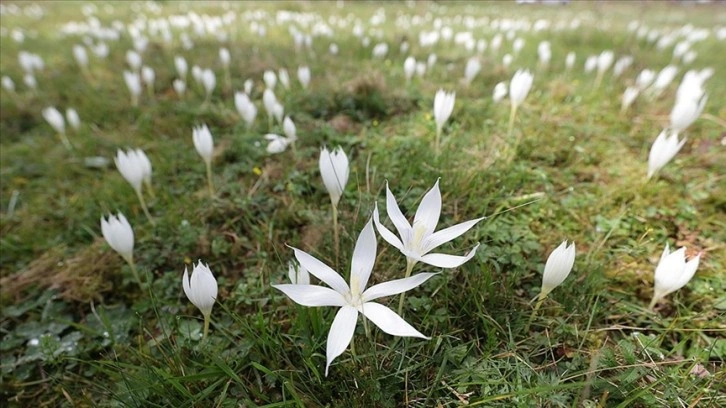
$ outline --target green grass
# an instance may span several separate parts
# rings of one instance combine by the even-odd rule
[[[132,109],[122,75],[125,51],[133,46],[127,34],[109,44],[112,52],[104,62],[91,55],[92,84],[83,79],[70,50],[81,38],[57,34],[62,23],[81,19],[80,3],[43,3],[45,18],[2,15],[2,29],[23,28],[27,39],[21,44],[0,36],[0,74],[13,77],[18,93],[0,93],[1,233],[0,399],[10,406],[162,406],[187,407],[286,406],[509,406],[596,407],[724,406],[724,399],[726,222],[723,145],[726,81],[720,69],[723,43],[713,36],[696,44],[695,68],[714,67],[717,73],[705,84],[710,97],[703,116],[685,132],[689,142],[655,179],[645,182],[649,146],[667,122],[679,78],[657,101],[640,97],[628,113],[620,114],[620,94],[642,68],[660,69],[670,62],[672,47],[663,52],[624,29],[633,18],[664,31],[688,24],[709,29],[723,23],[723,10],[717,6],[688,7],[660,4],[574,3],[566,7],[527,7],[504,3],[421,3],[411,9],[403,3],[386,6],[386,22],[379,27],[390,50],[386,60],[372,60],[368,50],[347,29],[335,29],[340,56],[327,54],[330,39],[314,38],[313,53],[294,52],[287,26],[269,26],[266,39],[251,34],[240,13],[256,7],[358,17],[365,23],[382,5],[374,3],[273,3],[230,3],[238,18],[228,44],[232,57],[232,90],[225,91],[216,38],[195,38],[192,52],[153,39],[142,58],[156,70],[156,97]],[[489,217],[441,251],[460,255],[480,241],[476,257],[458,269],[444,271],[407,295],[404,318],[432,340],[395,338],[375,329],[367,339],[360,324],[354,338],[356,352],[338,356],[325,378],[325,345],[334,310],[298,307],[269,284],[285,282],[293,245],[335,267],[329,200],[318,171],[319,148],[341,145],[351,160],[351,177],[339,207],[341,230],[339,270],[346,276],[355,239],[377,203],[384,207],[386,180],[409,217],[425,192],[440,178],[443,201],[441,227],[485,215]],[[582,21],[580,29],[521,33],[527,44],[508,71],[499,62],[512,43],[505,40],[499,55],[483,54],[483,70],[468,89],[460,84],[468,54],[463,48],[439,44],[431,50],[418,47],[418,28],[404,30],[394,25],[397,14],[428,14],[446,19],[458,15]],[[275,91],[298,126],[297,150],[270,156],[263,149],[267,122],[261,102],[264,69],[288,68],[293,89]],[[132,190],[113,165],[100,169],[84,167],[85,156],[114,157],[117,148],[142,147],[153,162],[156,197],[148,201],[157,226],[148,223]],[[654,270],[665,243],[704,254],[694,280],[649,312]],[[496,82],[509,80],[516,67],[532,68],[536,79],[514,125],[523,140],[511,163],[497,157],[507,142],[508,103],[492,104],[491,92]],[[201,340],[202,316],[183,294],[180,279],[185,266],[198,259],[208,262],[220,285],[209,338]],[[122,210],[136,234],[135,262],[151,284],[140,290],[124,261],[106,245],[100,233],[100,215]],[[564,239],[576,241],[578,254],[573,272],[549,297],[529,325],[547,255]],[[171,87],[174,54],[217,72],[218,86],[208,107],[190,78],[187,98],[179,102]],[[586,57],[606,49],[635,56],[634,65],[618,80],[607,75],[599,88],[581,68]],[[51,105],[78,110],[84,126],[68,135],[76,150],[67,152],[42,117],[41,109]],[[212,167],[217,195],[208,199],[203,162],[192,146],[192,125],[208,123],[218,147]],[[455,110],[444,130],[442,155],[433,154],[433,96],[438,88],[457,91]],[[404,257],[380,239],[373,283],[403,277]],[[411,54],[423,61],[433,50],[438,64],[423,78],[404,84],[401,40],[411,43]],[[233,95],[249,77],[256,81],[252,97],[260,113],[249,131],[234,110]],[[25,89],[16,55],[21,49],[35,52],[45,59],[37,94]],[[223,15],[222,4],[160,3],[162,16],[194,9],[200,14]],[[113,15],[98,5],[100,22],[132,21],[137,15],[128,3],[114,3]],[[553,58],[548,71],[537,70],[536,47],[543,38],[551,41]],[[304,92],[295,79],[300,64],[311,66],[312,86]],[[563,60],[569,50],[577,52],[576,69],[566,73]],[[478,27],[474,38],[493,38],[495,31]],[[445,22],[457,32],[466,29],[453,19]],[[17,203],[12,213],[7,206],[17,190]],[[419,264],[414,272],[439,271]],[[383,299],[395,309],[397,297]]]

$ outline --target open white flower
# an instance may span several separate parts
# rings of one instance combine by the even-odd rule
[[[663,130],[657,137],[652,146],[649,154],[648,167],[648,172],[647,177],[650,178],[669,162],[678,152],[682,147],[686,140],[685,138],[679,142],[677,133],[670,133],[666,130]]]
[[[268,141],[268,145],[266,149],[268,153],[273,154],[278,154],[284,152],[287,148],[291,141],[287,138],[283,136],[273,133],[269,133],[262,136]]]
[[[547,296],[550,292],[564,281],[570,273],[574,265],[576,251],[574,242],[568,246],[567,241],[563,241],[561,245],[556,248],[549,256],[545,265],[542,281],[541,291],[539,297],[541,299]]]
[[[341,307],[335,317],[328,334],[326,355],[326,377],[330,365],[336,357],[342,354],[351,342],[358,319],[358,312],[362,314],[389,335],[428,339],[388,307],[373,301],[379,298],[399,294],[417,287],[436,274],[430,273],[421,273],[411,277],[378,284],[366,289],[375,262],[377,241],[370,219],[359,236],[352,257],[350,273],[350,285],[334,270],[306,252],[293,248],[295,255],[301,267],[330,287],[302,284],[284,284],[272,286],[284,293],[292,300],[300,305],[313,307],[324,306]]]
[[[654,295],[649,308],[652,309],[656,303],[669,294],[682,288],[692,279],[699,265],[700,259],[700,254],[686,263],[685,246],[671,253],[667,244],[663,252],[655,271],[654,282]]]
[[[388,215],[399,234],[400,238],[395,235],[380,222],[377,204],[374,210],[373,219],[382,238],[402,252],[407,258],[410,270],[417,262],[421,262],[443,268],[454,268],[461,265],[473,257],[479,245],[478,243],[466,256],[458,256],[430,252],[441,245],[454,239],[465,233],[484,217],[464,222],[435,232],[440,216],[442,203],[438,180],[433,187],[425,194],[415,214],[413,225],[410,224],[400,210],[395,198],[387,184],[386,189],[387,200],[386,207]]]

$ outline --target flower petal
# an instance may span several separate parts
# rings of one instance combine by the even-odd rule
[[[437,273],[420,273],[413,276],[381,283],[371,287],[363,293],[362,297],[364,302],[366,302],[383,297],[402,293],[419,286],[435,275]]]
[[[386,182],[386,207],[387,213],[397,230],[403,242],[407,241],[412,232],[412,228],[405,217],[402,213],[395,199]]]
[[[382,238],[391,245],[399,250],[403,250],[403,244],[400,239],[382,224],[380,220],[377,204],[375,204],[373,215],[373,219],[377,229]]]
[[[414,328],[393,311],[387,307],[375,302],[367,302],[363,304],[363,314],[377,326],[386,333],[391,335],[405,337],[416,337],[426,339],[431,339],[422,334]]]
[[[427,238],[423,245],[424,246],[423,253],[427,253],[435,248],[460,236],[466,232],[485,217],[481,217],[476,219],[457,224],[434,233]]]
[[[271,285],[286,294],[292,301],[301,305],[310,307],[327,306],[344,306],[346,302],[343,296],[339,293],[331,289],[325,287],[314,285],[292,284]]]
[[[351,274],[350,281],[351,291],[359,294],[364,291],[373,268],[376,257],[376,249],[377,243],[373,227],[373,222],[371,218],[361,232],[357,240],[352,257],[351,266]]]
[[[348,293],[350,290],[347,284],[341,276],[337,272],[314,257],[301,250],[293,247],[296,258],[302,267],[306,269],[311,274],[322,281],[341,294]]]
[[[357,320],[358,311],[354,308],[350,306],[343,306],[336,315],[329,332],[327,340],[326,360],[327,358],[325,376],[327,377],[330,364],[337,357],[345,350],[350,343],[353,336]]]
[[[426,232],[424,236],[427,236],[433,233],[438,223],[441,211],[441,197],[438,179],[435,184],[424,196],[416,212],[413,223],[414,227],[419,224],[424,226]]]
[[[420,260],[421,262],[426,263],[433,266],[444,268],[454,268],[459,266],[471,259],[475,254],[476,250],[479,246],[478,243],[467,255],[463,256],[459,256],[444,254],[435,253],[424,255]]]

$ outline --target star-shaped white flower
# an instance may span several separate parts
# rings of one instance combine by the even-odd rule
[[[455,268],[470,260],[475,254],[478,244],[465,256],[458,256],[430,252],[441,245],[454,239],[465,233],[484,217],[468,221],[434,232],[438,223],[441,211],[442,201],[437,179],[436,185],[424,195],[415,215],[413,225],[409,224],[399,207],[394,196],[386,184],[387,205],[387,213],[399,233],[400,239],[380,222],[377,206],[374,210],[373,218],[379,233],[383,239],[398,249],[406,256],[409,263],[422,262],[434,266],[444,268]]]
[[[391,335],[428,339],[388,307],[373,301],[379,298],[403,293],[420,285],[436,274],[432,273],[421,273],[407,278],[381,283],[366,289],[367,284],[375,262],[377,240],[370,220],[359,235],[353,254],[351,264],[350,285],[334,270],[306,252],[292,248],[301,267],[330,287],[302,284],[281,284],[272,286],[286,294],[293,301],[304,306],[333,306],[340,307],[331,326],[327,341],[326,377],[330,365],[335,358],[342,354],[352,340],[359,312],[385,332]]]

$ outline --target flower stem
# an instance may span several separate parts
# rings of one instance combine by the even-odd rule
[[[512,134],[513,130],[514,121],[517,113],[518,105],[514,104],[511,105],[510,116],[508,126],[507,138],[510,138]]]
[[[434,147],[435,155],[438,156],[440,152],[440,140],[442,131],[441,127],[437,125],[436,129],[436,133]]]
[[[407,278],[411,276],[412,270],[414,266],[417,262],[409,258],[407,258],[407,265],[405,275],[404,279],[405,278]],[[400,294],[399,303],[398,314],[401,315],[403,310],[405,296],[405,292]]]
[[[64,132],[60,132],[62,133],[58,133],[59,137],[60,138],[62,143],[67,150],[71,151],[74,149],[73,148],[68,138]]]
[[[211,166],[211,162],[206,162],[206,167],[207,181],[210,197],[214,197],[214,190],[212,177]]]
[[[333,226],[334,234],[335,257],[336,265],[336,269],[339,265],[339,244],[338,221],[338,216],[337,205],[333,202],[332,209]]]
[[[658,298],[654,296],[650,303],[648,307],[648,310],[653,311],[653,310],[659,299]]]
[[[206,315],[205,313],[204,317],[203,336],[203,338],[207,338],[209,329],[210,319],[210,315]]]
[[[133,258],[131,258],[126,260],[131,269],[133,275],[135,279],[139,285],[141,287],[142,283],[139,276],[138,271],[133,260]]]
[[[530,326],[536,316],[538,311],[542,305],[543,302],[547,295],[542,292],[539,293],[538,299],[534,307],[527,324],[525,328],[525,334],[528,334]]]
[[[137,107],[139,103],[139,100],[138,95],[134,94],[132,94],[131,97],[131,103],[132,107]]]
[[[140,189],[139,189],[135,191],[139,200],[143,210],[146,216],[152,225],[156,225],[150,214]]]

